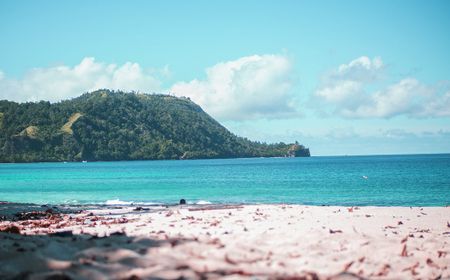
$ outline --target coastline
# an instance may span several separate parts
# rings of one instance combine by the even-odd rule
[[[42,206],[26,204],[2,203],[0,207],[3,218],[0,222],[0,273],[1,279],[12,279],[16,277],[28,279],[54,279],[52,277],[68,277],[59,279],[146,279],[157,277],[165,279],[184,277],[189,279],[214,278],[230,278],[234,279],[255,277],[263,279],[289,278],[306,279],[431,279],[450,277],[450,223],[450,207],[378,207],[312,206],[292,204],[226,205],[203,205],[151,206],[147,205],[107,206]],[[32,214],[13,215],[24,211]]]

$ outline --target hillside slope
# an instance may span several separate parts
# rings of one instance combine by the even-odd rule
[[[94,92],[84,94],[77,98],[52,104],[48,102],[28,103],[18,103],[7,101],[0,101],[0,162],[68,161],[79,161],[83,160],[96,161],[154,159],[226,158],[237,157],[304,156],[309,156],[309,150],[298,144],[267,144],[255,142],[234,135],[207,114],[197,105],[188,99],[164,95],[153,95],[118,92],[106,90],[99,90]]]

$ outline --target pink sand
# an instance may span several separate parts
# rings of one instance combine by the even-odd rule
[[[134,212],[131,207],[119,209],[97,209],[76,214],[62,216],[40,221],[0,222],[0,229],[5,229],[13,225],[17,226],[23,234],[0,233],[0,276],[11,277],[21,272],[28,272],[32,279],[45,279],[50,275],[65,275],[73,279],[146,279],[154,277],[173,279],[183,276],[190,279],[223,279],[257,278],[262,279],[288,278],[321,279],[445,279],[450,277],[450,207],[363,207],[357,208],[290,205],[248,205],[242,207],[227,209],[194,211],[190,206],[162,208],[155,212],[145,211]],[[72,230],[74,237],[50,237],[47,233]],[[89,235],[101,236],[107,238],[93,238]],[[119,232],[126,235],[110,235]]]

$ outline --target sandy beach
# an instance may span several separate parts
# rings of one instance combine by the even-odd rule
[[[262,279],[448,279],[450,275],[450,207],[352,207],[285,205],[211,205],[193,206],[187,205],[166,207],[162,206],[121,206],[72,208],[39,206],[33,207],[5,203],[1,205],[0,238],[0,279],[239,279],[243,278]]]

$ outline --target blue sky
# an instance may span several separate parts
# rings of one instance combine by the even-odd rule
[[[450,16],[450,1],[221,1],[72,1],[0,1],[0,98],[18,101],[48,100],[55,101],[76,96],[86,91],[101,87],[148,92],[160,92],[189,96],[236,134],[263,141],[299,141],[310,147],[313,155],[450,152]]]

